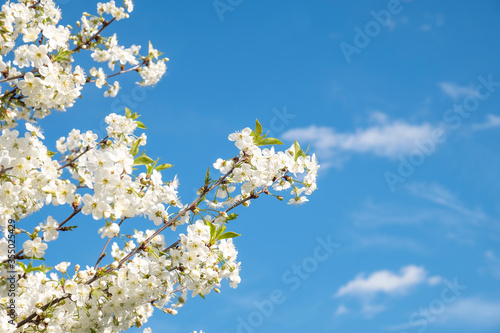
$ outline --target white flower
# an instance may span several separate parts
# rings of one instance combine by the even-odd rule
[[[57,228],[58,230],[59,225],[55,219],[48,215],[47,220],[45,225],[42,224],[41,226],[44,231],[44,240],[48,242],[57,239],[59,234]]]
[[[31,134],[36,136],[42,139],[45,139],[44,135],[43,137],[43,132],[40,127],[37,127],[33,125],[30,123],[26,123],[25,126],[26,128]]]
[[[295,197],[290,199],[288,203],[289,204],[297,205],[297,206],[306,202],[309,201],[305,196],[301,196],[299,197]]]
[[[119,234],[120,229],[119,225],[115,223],[109,223],[102,227],[98,230],[99,235],[100,234],[101,234],[101,238],[107,237],[111,238],[115,236],[118,232]]]
[[[62,262],[60,263],[55,266],[55,269],[62,273],[66,273],[67,269],[70,265],[70,262]]]
[[[33,240],[27,240],[23,245],[24,254],[28,257],[34,257],[39,258],[43,257],[48,246],[44,243],[40,237],[38,237]]]
[[[230,141],[236,141],[235,145],[238,149],[243,150],[249,147],[253,144],[253,138],[251,135],[252,131],[251,129],[247,127],[240,132],[233,133],[228,136],[230,137],[228,137]]]

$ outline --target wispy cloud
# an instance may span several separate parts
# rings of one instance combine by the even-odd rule
[[[480,298],[463,298],[449,306],[443,314],[439,317],[438,322],[449,325],[456,326],[466,326],[470,328],[500,328],[500,302],[496,301],[491,301]]]
[[[399,273],[394,273],[388,270],[382,270],[374,272],[366,277],[364,273],[359,274],[345,285],[339,288],[335,296],[338,297],[349,295],[354,296],[370,296],[378,293],[389,294],[405,294],[413,287],[427,281],[427,271],[422,267],[411,265],[400,268]]]
[[[482,123],[474,124],[472,126],[472,130],[483,130],[492,128],[500,126],[500,117],[492,114],[488,114],[486,117],[486,121]]]
[[[462,97],[471,96],[475,94],[474,88],[471,86],[461,86],[456,84],[452,82],[444,81],[446,82],[439,82],[438,85],[444,93],[450,97],[455,100],[457,100]]]
[[[339,305],[334,314],[336,316],[340,316],[346,314],[350,312],[348,308],[345,306],[341,304],[342,305]]]
[[[369,153],[382,157],[393,158],[409,153],[418,147],[418,143],[425,139],[430,137],[434,128],[427,123],[414,125],[400,120],[391,120],[383,113],[378,112],[371,115],[372,125],[364,128],[358,128],[354,132],[340,133],[335,128],[315,125],[305,128],[292,129],[286,132],[282,136],[283,139],[288,140],[296,139],[306,143],[310,143],[320,157],[330,159],[332,163],[338,165],[342,159],[342,155],[356,153],[362,154]]]
[[[500,279],[500,257],[497,257],[493,251],[487,251],[485,254],[486,261],[490,270],[494,277]]]
[[[432,183],[431,184],[414,182],[407,185],[407,189],[414,195],[428,200],[432,202],[450,209],[471,218],[475,221],[480,220],[486,220],[487,216],[481,211],[468,209],[465,204],[459,201],[455,195],[445,188],[438,184]]]
[[[366,233],[366,231],[361,234],[357,231],[358,232],[352,232],[351,235],[352,240],[350,243],[353,245],[350,248],[355,251],[365,251],[369,248],[375,247],[377,248],[396,249],[400,250],[402,249],[409,250],[413,252],[422,253],[426,253],[426,247],[414,239],[406,237],[390,235],[386,234],[380,234],[379,232],[371,233]]]

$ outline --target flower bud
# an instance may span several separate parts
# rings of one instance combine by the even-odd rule
[[[166,308],[166,312],[172,315],[176,315],[178,312],[178,311],[174,309],[168,308],[167,310]]]

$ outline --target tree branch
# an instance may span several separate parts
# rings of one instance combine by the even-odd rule
[[[68,166],[72,165],[75,161],[93,148],[94,148],[100,144],[102,144],[109,138],[107,135],[106,137],[102,139],[99,143],[97,143],[95,147],[92,147],[88,146],[78,155],[72,159],[62,166],[61,166],[56,170],[60,170]]]
[[[84,45],[90,45],[91,42],[99,37],[99,34],[108,26],[114,21],[117,19],[115,18],[114,18],[109,21],[105,21],[103,22],[103,26],[92,36],[86,41],[76,47],[71,51],[74,53],[78,52],[82,49]]]

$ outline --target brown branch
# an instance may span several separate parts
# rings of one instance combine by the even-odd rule
[[[75,210],[62,222],[61,223],[57,229],[58,231],[62,229],[62,226],[66,223],[83,209],[81,207]],[[9,260],[13,260],[22,259],[21,255],[24,253],[24,249],[22,249],[17,253],[15,254],[13,258],[3,260],[2,263],[5,263],[9,261]],[[45,237],[42,237],[42,241],[44,238]]]
[[[38,0],[35,2],[35,3],[28,7],[28,8],[32,9],[37,7],[36,6],[42,1]]]
[[[78,52],[82,49],[84,45],[90,45],[91,42],[99,37],[99,34],[108,26],[114,21],[117,19],[115,18],[114,18],[109,21],[105,21],[103,22],[103,26],[92,36],[86,41],[76,47],[72,50],[73,53]]]
[[[10,167],[2,169],[0,171],[0,176],[1,176],[6,172],[11,170],[15,167]]]
[[[119,75],[123,74],[128,72],[135,71],[142,66],[146,64],[147,64],[148,61],[147,60],[143,60],[143,62],[135,66],[125,70],[126,69],[120,70],[121,71],[109,75],[104,78],[106,79]],[[91,79],[93,80],[87,80],[86,83],[93,83],[97,81],[96,79]]]
[[[93,148],[94,147],[87,146],[82,152],[62,166],[61,166],[56,170],[60,170],[68,166],[72,165],[75,161]],[[108,138],[108,136],[104,137],[99,143],[96,144],[96,146],[105,142]]]

